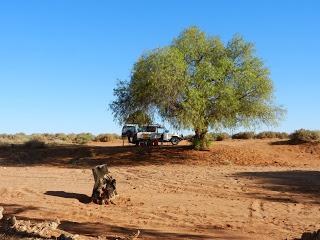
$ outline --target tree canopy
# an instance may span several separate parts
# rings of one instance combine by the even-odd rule
[[[125,122],[128,123],[133,123],[137,124],[141,126],[142,125],[151,124],[152,122],[152,120],[150,116],[146,113],[140,110],[136,110],[138,111],[132,113],[127,117]]]
[[[253,44],[244,40],[241,36],[236,35],[225,45],[219,37],[210,37],[196,27],[190,27],[185,30],[167,46],[149,51],[142,55],[134,65],[130,81],[120,81],[114,91],[115,99],[110,105],[116,119],[123,123],[131,113],[138,111],[144,112],[151,116],[157,114],[177,128],[194,130],[197,137],[203,139],[209,128],[216,129],[223,128],[248,127],[259,124],[275,124],[280,118],[283,112],[282,108],[274,104],[273,85],[268,69],[260,58],[256,56]]]

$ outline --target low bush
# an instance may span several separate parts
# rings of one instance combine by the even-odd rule
[[[255,136],[255,138],[260,139],[276,138],[283,139],[289,138],[289,137],[288,133],[284,132],[277,132],[267,131],[263,131],[265,132],[261,132]]]
[[[116,139],[121,139],[120,135],[114,134],[101,134],[97,136],[90,133],[86,133],[74,134],[75,133],[68,134],[60,133],[52,134],[48,133],[27,135],[23,133],[19,133],[15,134],[0,134],[0,146],[7,146],[13,144],[25,144],[29,146],[33,147],[33,139],[36,142],[42,142],[45,144],[85,144],[91,141],[103,142],[107,142],[112,141]],[[38,143],[34,143],[35,145]]]
[[[291,134],[290,135],[289,137],[292,142],[297,143],[314,142],[320,142],[320,131],[316,131],[303,129],[298,129],[300,130],[297,130]]]
[[[28,136],[22,133],[19,133],[15,134],[0,134],[0,142],[3,144],[21,144],[29,140],[30,140],[30,136]]]
[[[120,136],[116,134],[101,134],[97,135],[94,139],[94,141],[99,142],[109,142],[117,139],[121,139],[121,136]]]
[[[219,132],[221,133],[212,133],[212,139],[216,141],[222,141],[228,139],[232,138],[231,137],[228,133],[224,132]]]
[[[73,142],[73,143],[80,144],[85,144],[91,141],[96,137],[90,133],[79,133],[81,134],[77,134],[74,139]]]
[[[240,132],[238,133],[237,133],[233,135],[232,134],[232,139],[251,139],[255,137],[255,133],[253,132]]]
[[[46,146],[45,142],[42,141],[37,139],[33,139],[31,140],[30,140],[24,143],[23,146],[26,148],[33,148],[31,149],[38,148],[44,148]]]

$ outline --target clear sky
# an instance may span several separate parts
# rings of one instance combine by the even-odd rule
[[[196,25],[210,35],[217,35],[227,42],[235,33],[240,33],[247,40],[255,43],[259,55],[270,69],[276,90],[275,94],[277,103],[284,105],[288,111],[286,118],[276,130],[290,131],[300,128],[319,129],[320,117],[320,1],[257,1],[251,0],[235,1],[193,1],[189,0],[145,1],[50,0],[27,1],[5,0],[0,3],[0,133],[30,132],[90,132],[94,133],[111,132],[118,132],[120,128],[113,120],[112,115],[107,108],[113,97],[113,92],[117,79],[128,79],[134,62],[144,51],[166,45],[186,27]]]

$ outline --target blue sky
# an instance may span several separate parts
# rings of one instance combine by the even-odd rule
[[[118,132],[120,128],[113,120],[112,115],[107,108],[113,98],[112,91],[118,79],[128,79],[134,62],[144,51],[166,45],[186,27],[196,25],[210,35],[218,35],[226,42],[236,33],[240,33],[247,40],[255,43],[259,55],[270,69],[276,90],[276,102],[286,107],[288,112],[285,120],[276,128],[260,128],[287,131],[292,131],[299,128],[319,129],[320,110],[319,106],[320,102],[320,1],[314,1],[190,1],[106,1],[54,0],[23,1],[7,0],[0,3],[0,133],[29,132],[90,132],[94,133],[111,132]]]

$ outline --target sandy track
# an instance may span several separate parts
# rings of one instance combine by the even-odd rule
[[[38,220],[59,218],[61,222],[59,228],[88,237],[102,235],[112,239],[116,236],[125,236],[140,229],[142,239],[287,239],[301,236],[302,231],[320,229],[320,169],[318,160],[311,159],[311,166],[308,166],[307,157],[304,162],[294,153],[295,159],[289,167],[286,159],[281,158],[281,153],[274,149],[270,154],[278,154],[278,161],[284,166],[262,166],[240,166],[232,162],[227,165],[206,164],[198,165],[193,161],[189,164],[174,163],[170,164],[124,165],[114,165],[110,169],[117,182],[119,196],[115,205],[100,206],[89,203],[93,182],[89,167],[69,168],[48,166],[18,167],[12,166],[0,167],[0,203],[9,214],[16,214],[18,218]],[[231,156],[229,147],[233,149],[239,147],[244,149],[243,143],[231,142],[219,143],[213,151],[204,154],[219,156],[226,153],[216,152],[219,147],[230,154],[229,161],[233,161],[235,156]],[[258,146],[254,154],[264,154],[262,149]],[[259,157],[248,156],[252,159],[260,162]],[[252,147],[248,142],[247,148]]]

